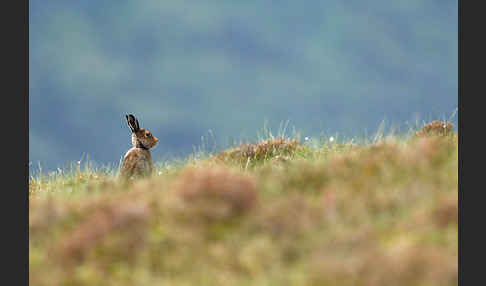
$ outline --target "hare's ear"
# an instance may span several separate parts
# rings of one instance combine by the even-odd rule
[[[126,118],[128,126],[132,132],[137,132],[139,130],[139,126],[138,122],[135,117],[131,114],[127,115],[126,114]]]
[[[138,119],[135,119],[136,127],[137,132],[139,129],[140,129]]]

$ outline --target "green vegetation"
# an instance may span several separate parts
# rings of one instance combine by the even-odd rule
[[[104,170],[78,164],[70,170],[31,177],[29,184],[29,277],[31,285],[457,285],[458,269],[458,136],[448,124],[435,122],[402,138],[390,135],[362,144],[324,140],[301,144],[298,140],[272,137],[218,153],[159,166],[156,174],[152,178],[123,182],[117,179],[115,170]]]

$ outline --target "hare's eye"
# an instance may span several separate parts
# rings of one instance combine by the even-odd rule
[[[150,137],[150,134],[148,132],[146,135],[145,133],[145,137]]]

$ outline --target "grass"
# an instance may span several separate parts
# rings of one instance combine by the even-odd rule
[[[458,172],[458,135],[446,125],[433,122],[406,136],[380,136],[364,144],[324,140],[304,143],[294,139],[269,136],[253,143],[233,147],[220,153],[208,154],[180,162],[158,164],[155,176],[126,183],[116,178],[116,169],[97,169],[89,165],[74,164],[70,169],[31,177],[29,183],[29,278],[31,285],[457,285],[458,269]]]

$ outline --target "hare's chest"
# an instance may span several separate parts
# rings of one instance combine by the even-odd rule
[[[150,173],[153,169],[153,165],[152,158],[150,152],[136,148],[132,148],[134,149],[129,150],[124,157],[122,167],[122,172],[131,175],[141,175]]]
[[[139,166],[146,171],[151,171],[153,165],[152,158],[150,154],[151,153],[145,152],[147,153],[140,154],[141,159],[139,161]]]

